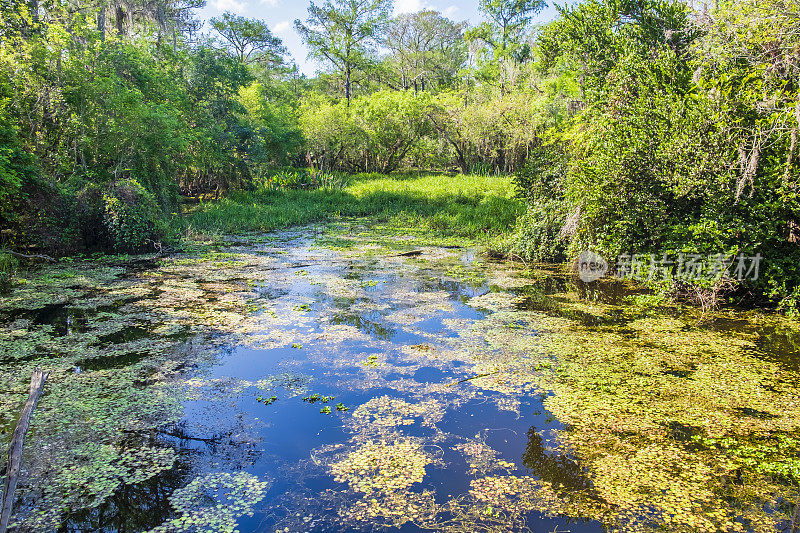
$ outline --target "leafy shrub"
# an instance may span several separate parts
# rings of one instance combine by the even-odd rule
[[[10,286],[12,282],[18,266],[18,262],[16,258],[6,251],[0,250],[0,292],[7,290]]]
[[[563,203],[556,200],[547,200],[542,202],[529,204],[527,212],[517,220],[516,227],[509,240],[506,244],[506,253],[530,261],[547,262],[545,261],[562,262],[566,260],[566,241],[560,234],[565,222],[564,208]]]
[[[163,214],[153,195],[144,189],[135,179],[124,179],[102,186],[91,182],[85,185],[77,195],[76,217],[80,226],[84,247],[90,249],[112,249],[118,252],[141,252],[153,249],[153,243],[158,241],[165,233],[165,224]]]
[[[153,195],[144,189],[136,180],[127,179],[112,183],[103,196],[103,221],[105,229],[108,233],[113,249],[118,252],[140,252],[152,248],[152,244],[161,238],[166,230],[163,221],[163,215]]]
[[[779,309],[784,312],[787,316],[794,317],[800,317],[800,287],[795,287],[793,291],[780,302]]]

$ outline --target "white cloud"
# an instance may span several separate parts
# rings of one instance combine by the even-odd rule
[[[459,9],[456,5],[451,5],[444,9],[443,14],[448,17],[452,17]]]
[[[237,0],[212,0],[211,5],[216,9],[220,11],[229,11],[240,14],[243,14],[245,10],[245,6],[244,2]]]
[[[260,0],[260,3],[268,6],[269,7],[275,7],[279,4],[279,0]]]
[[[276,23],[273,28],[273,32],[276,34],[283,33],[290,29],[290,22],[288,21],[282,21],[277,23]]]
[[[423,6],[422,0],[396,0],[394,8],[394,13],[395,15],[403,13],[415,13],[421,10]]]

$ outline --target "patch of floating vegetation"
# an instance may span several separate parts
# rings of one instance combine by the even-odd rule
[[[387,396],[383,396],[372,399],[356,408],[352,416],[352,426],[357,430],[368,432],[380,432],[390,429],[396,429],[397,427],[416,423],[418,418],[424,418],[425,424],[432,426],[442,418],[443,412],[440,406],[433,400],[412,404],[400,399],[391,398]]]
[[[462,454],[467,460],[469,474],[473,475],[477,474],[486,475],[487,473],[499,470],[515,470],[515,464],[498,459],[499,453],[493,449],[483,441],[478,439],[472,439],[465,442],[456,444],[452,448]]]
[[[408,489],[413,485],[421,482],[425,474],[425,467],[433,461],[422,449],[418,442],[408,439],[399,439],[394,441],[378,443],[367,441],[351,452],[343,460],[330,465],[330,471],[336,482],[348,484],[352,490],[369,495],[376,493],[391,493]]]
[[[605,302],[624,302],[620,297],[588,296],[589,291],[570,290],[540,292],[537,346],[555,358],[549,371],[542,372],[538,386],[550,393],[543,405],[568,428],[559,433],[564,446],[577,456],[590,479],[600,508],[582,515],[613,517],[621,530],[648,530],[666,525],[673,531],[773,531],[790,517],[790,506],[779,503],[796,501],[797,461],[786,452],[800,433],[800,375],[785,371],[786,351],[774,350],[766,358],[758,347],[764,327],[758,321],[783,322],[763,315],[723,332],[706,324],[713,324],[715,317],[697,317],[686,311],[644,312],[633,305],[613,305]],[[786,435],[782,442],[774,435]]]
[[[255,505],[263,499],[269,486],[269,482],[260,480],[255,476],[243,472],[231,473],[224,472],[204,475],[193,480],[185,487],[175,490],[168,499],[178,516],[153,529],[148,533],[174,533],[196,531],[233,532],[236,530],[237,518],[247,514],[251,514]]]
[[[7,442],[17,413],[24,401],[31,370],[40,366],[52,372],[39,405],[27,445],[25,462],[28,475],[20,486],[15,524],[20,531],[57,529],[63,520],[108,501],[121,487],[140,483],[172,468],[176,458],[172,445],[163,441],[154,446],[148,439],[133,438],[179,422],[189,388],[179,381],[187,370],[215,361],[223,345],[239,342],[256,325],[247,304],[255,296],[239,282],[252,271],[272,266],[271,257],[233,254],[203,253],[198,255],[156,259],[149,256],[127,268],[115,265],[121,259],[112,257],[72,262],[66,271],[62,265],[46,266],[29,272],[0,303],[0,351],[3,355],[0,361],[0,437]]]

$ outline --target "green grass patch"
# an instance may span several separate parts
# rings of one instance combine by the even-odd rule
[[[408,227],[440,235],[450,235],[472,239],[504,233],[512,227],[516,219],[524,210],[523,202],[514,197],[514,188],[509,176],[449,176],[428,174],[407,176],[386,176],[368,175],[352,177],[342,189],[295,190],[272,190],[262,189],[252,192],[235,192],[221,200],[200,204],[175,223],[199,233],[218,233],[229,234],[272,231],[294,226],[352,217],[369,217],[377,222],[399,227]]]

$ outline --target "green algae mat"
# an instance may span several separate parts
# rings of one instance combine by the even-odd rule
[[[362,222],[342,221],[321,227],[197,243],[192,252],[163,257],[94,257],[29,271],[0,301],[0,436],[6,446],[27,393],[31,371],[38,366],[51,372],[28,436],[13,520],[17,531],[393,531],[773,531],[790,528],[800,481],[800,328],[778,316],[733,310],[702,316],[689,309],[643,307],[641,294],[617,282],[604,280],[586,285],[562,270],[491,262],[463,242],[430,239],[410,228],[404,235]]]

